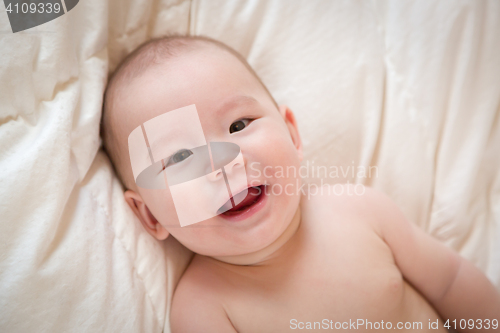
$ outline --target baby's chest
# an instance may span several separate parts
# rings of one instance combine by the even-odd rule
[[[397,267],[383,257],[383,253],[377,254],[353,249],[345,252],[317,254],[311,257],[303,256],[289,266],[282,267],[280,271],[265,274],[265,279],[249,279],[240,284],[235,281],[228,302],[231,320],[240,328],[239,332],[275,332],[288,331],[297,322],[321,322],[325,319],[336,321],[343,321],[355,318],[362,318],[366,319],[400,315],[399,310],[403,301],[405,284]]]

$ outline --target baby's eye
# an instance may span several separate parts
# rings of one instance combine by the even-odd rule
[[[187,149],[181,149],[170,157],[165,166],[165,168],[167,167],[175,164],[181,162],[186,159],[193,154],[193,152]]]
[[[242,119],[237,121],[236,121],[231,124],[230,127],[229,131],[230,133],[237,132],[242,130],[247,126],[250,121],[249,119]]]

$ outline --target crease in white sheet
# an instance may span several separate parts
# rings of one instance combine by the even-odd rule
[[[98,151],[100,141],[98,135],[102,94],[108,69],[113,70],[121,59],[144,40],[170,33],[204,34],[219,39],[240,51],[254,67],[279,103],[288,104],[296,114],[305,149],[305,162],[338,167],[377,166],[378,175],[369,179],[352,176],[324,179],[331,184],[346,181],[370,184],[392,196],[410,220],[458,251],[482,269],[500,287],[500,95],[500,3],[496,1],[373,1],[369,2],[257,0],[233,3],[221,0],[163,0],[156,2],[141,0],[82,0],[73,10],[58,19],[25,32],[11,35],[7,15],[0,15],[0,206],[0,331],[90,331],[145,332],[170,331],[168,317],[174,287],[192,255],[174,240],[159,244],[144,231],[122,198],[122,190],[104,154]],[[316,177],[307,181],[320,183]]]

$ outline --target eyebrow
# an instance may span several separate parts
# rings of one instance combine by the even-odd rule
[[[223,101],[216,109],[218,113],[221,113],[230,109],[236,108],[236,107],[248,104],[259,104],[259,102],[254,98],[250,96],[244,95],[238,95],[229,98]]]

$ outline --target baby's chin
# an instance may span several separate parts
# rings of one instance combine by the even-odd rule
[[[217,230],[223,227],[210,226],[204,227],[198,226],[195,232],[190,233],[182,232],[171,232],[171,236],[177,239],[180,243],[193,252],[202,255],[210,257],[243,256],[251,254],[262,250],[269,246],[277,240],[287,227],[285,226],[276,225],[263,228],[257,232],[253,231],[248,232],[243,239],[240,233],[228,230]]]
[[[198,254],[215,258],[219,260],[233,263],[248,264],[247,260],[256,260],[270,255],[285,243],[295,231],[300,220],[300,214],[297,200],[293,200],[285,205],[281,210],[271,206],[269,210],[261,214],[256,221],[234,220],[227,221],[227,217],[218,216],[206,221],[201,222],[192,226],[171,231],[172,235],[187,248]],[[274,201],[272,197],[258,199]],[[249,221],[249,225],[243,224]]]

